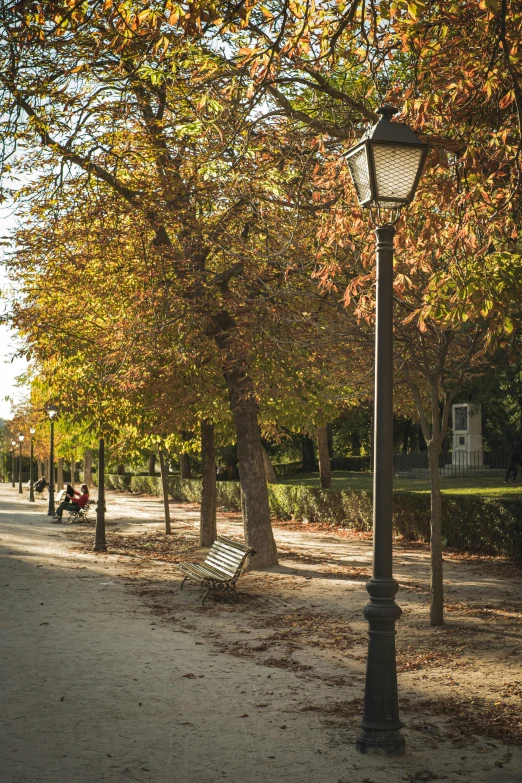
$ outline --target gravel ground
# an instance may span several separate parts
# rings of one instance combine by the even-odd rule
[[[201,555],[195,538],[196,508],[173,506],[174,535],[167,540],[161,534],[161,503],[156,499],[109,494],[109,555],[91,552],[92,528],[52,525],[45,513],[45,500],[32,505],[8,485],[0,485],[0,548],[1,624],[0,651],[2,735],[0,750],[0,783],[112,783],[118,781],[155,781],[159,783],[272,783],[390,783],[440,780],[476,783],[522,783],[522,746],[517,731],[507,729],[519,719],[522,700],[520,661],[520,572],[507,563],[451,560],[446,565],[451,613],[445,630],[426,629],[427,552],[398,545],[397,572],[406,589],[399,594],[405,614],[399,628],[400,687],[408,753],[400,759],[361,756],[354,751],[364,674],[365,629],[359,613],[365,601],[364,582],[370,559],[370,542],[289,525],[276,528],[282,565],[267,572],[244,575],[240,605],[213,602],[199,608],[200,589],[195,584],[176,594],[175,559]],[[241,532],[237,515],[221,516],[219,529],[235,536]]]

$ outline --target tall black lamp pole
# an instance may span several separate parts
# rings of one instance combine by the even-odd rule
[[[48,515],[53,517],[55,513],[54,490],[54,420],[58,412],[55,406],[52,405],[47,408],[47,413],[50,420],[50,453],[49,464],[50,472],[48,489],[49,487],[49,494]]]
[[[393,413],[393,245],[395,226],[403,206],[412,202],[422,171],[427,149],[407,125],[390,121],[398,109],[387,105],[377,111],[381,116],[378,123],[366,133],[362,141],[347,153],[347,160],[361,206],[371,207],[376,228],[376,296],[373,511],[373,572],[367,586],[369,602],[363,611],[370,627],[363,717],[356,748],[362,753],[373,752],[398,755],[404,753],[405,743],[400,731],[402,724],[399,717],[395,644],[395,624],[403,612],[394,600],[399,586],[392,574]]]
[[[19,444],[19,481],[18,492],[23,495],[22,478],[22,446],[24,439],[24,435],[20,432],[18,436]]]
[[[13,439],[12,442],[12,486],[14,489],[15,485],[15,449],[16,443]]]
[[[29,502],[35,502],[33,483],[33,472],[34,450],[34,435],[36,431],[33,427],[30,430],[30,453],[29,476]]]
[[[100,437],[99,442],[97,479],[98,481],[98,492],[97,509],[95,533],[95,539],[93,545],[93,551],[107,551],[105,524],[105,489],[104,485],[105,475],[105,454],[104,439]]]

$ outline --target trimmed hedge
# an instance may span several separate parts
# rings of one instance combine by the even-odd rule
[[[517,500],[475,497],[467,495],[442,495],[442,530],[448,546],[468,551],[522,559],[522,502]],[[372,492],[361,490],[328,490],[300,485],[270,484],[269,499],[272,516],[281,519],[309,520],[362,531],[372,530]],[[430,495],[402,492],[393,492],[393,518],[395,532],[411,540],[429,540]],[[106,488],[162,496],[160,476],[122,476],[111,474],[106,476]],[[169,493],[173,500],[180,502],[200,502],[201,481],[169,477]],[[217,482],[217,504],[229,510],[241,511],[240,482]]]

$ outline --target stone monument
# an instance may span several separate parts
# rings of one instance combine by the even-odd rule
[[[483,465],[482,429],[481,412],[481,405],[469,403],[452,404],[453,437],[452,452],[452,465],[476,467]]]

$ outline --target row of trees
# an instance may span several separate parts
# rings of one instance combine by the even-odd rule
[[[395,266],[397,411],[419,420],[429,450],[432,485],[432,624],[443,622],[442,553],[438,459],[453,401],[470,375],[485,371],[499,346],[506,352],[519,326],[520,248],[518,239],[522,103],[519,46],[522,18],[516,2],[504,0],[435,3],[395,0],[344,0],[324,5],[289,0],[233,2],[62,2],[54,2],[2,4],[0,15],[0,117],[5,197],[16,200],[20,221],[9,265],[19,293],[12,306],[12,322],[24,339],[37,397],[58,402],[71,424],[117,441],[162,443],[183,451],[183,433],[199,432],[204,456],[202,530],[215,531],[213,489],[215,437],[237,442],[246,541],[256,549],[258,568],[278,562],[271,528],[261,435],[271,439],[319,426],[319,453],[324,465],[325,425],[344,408],[371,397],[374,278],[372,225],[359,212],[342,155],[375,116],[380,101],[396,102],[431,150],[417,200],[401,219]]]

